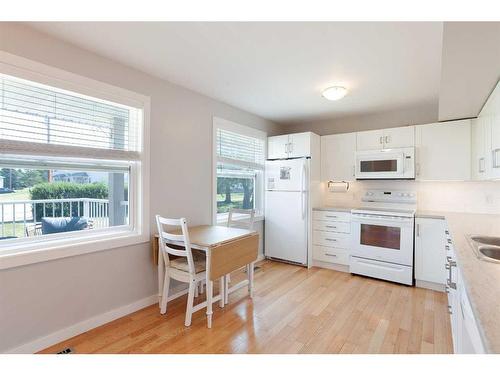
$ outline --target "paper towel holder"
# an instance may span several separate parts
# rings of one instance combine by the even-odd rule
[[[345,181],[337,181],[329,180],[327,184],[329,189],[331,188],[333,184],[338,183],[336,184],[341,183],[345,184],[345,189],[346,193],[348,191],[350,186],[349,182]]]

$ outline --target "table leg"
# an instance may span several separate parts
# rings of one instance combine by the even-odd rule
[[[158,254],[158,287],[159,305],[161,305],[161,298],[163,290],[164,274],[164,261],[162,252],[160,246],[157,247],[159,247]]]
[[[250,263],[248,266],[248,270],[247,274],[248,278],[248,287],[249,293],[251,298],[253,298],[254,276],[254,263]]]
[[[212,327],[212,319],[213,309],[212,311],[213,305],[212,301],[213,295],[213,282],[210,280],[211,276],[211,252],[209,248],[206,254],[206,294],[207,308],[206,312],[207,318],[207,327],[210,328]]]
[[[210,328],[212,327],[212,313],[213,315],[212,307],[213,287],[213,282],[207,279],[206,287],[207,305],[207,309],[206,313],[207,317],[207,327]]]

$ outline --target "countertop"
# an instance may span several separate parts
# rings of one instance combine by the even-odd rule
[[[446,219],[445,214],[446,213],[435,211],[427,211],[417,210],[416,214],[415,215],[416,218],[424,218],[439,219],[444,220]]]
[[[355,207],[341,206],[322,206],[320,207],[314,207],[313,210],[322,211],[336,211],[345,212],[349,212]]]
[[[427,213],[434,217],[446,219],[457,257],[457,262],[461,272],[464,285],[475,315],[486,351],[492,353],[500,353],[500,264],[479,260],[469,244],[466,236],[470,234],[477,234],[491,236],[500,236],[500,215],[486,214],[475,214],[448,212],[434,213]]]

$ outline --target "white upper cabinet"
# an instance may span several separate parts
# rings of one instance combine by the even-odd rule
[[[311,156],[311,138],[313,133],[307,132],[302,133],[296,133],[292,134],[268,137],[268,159],[281,159],[301,157],[307,157]]]
[[[407,127],[390,128],[384,130],[384,148],[398,148],[413,147],[415,144],[415,126],[405,126]]]
[[[339,134],[324,136],[321,137],[321,181],[351,181],[355,180],[355,162],[356,140],[356,133],[345,133],[343,134]]]
[[[306,132],[304,133],[295,133],[289,135],[289,157],[306,157],[311,156],[311,132]]]
[[[417,151],[416,180],[469,180],[471,176],[471,120],[454,121],[416,126],[416,141]]]
[[[383,130],[372,130],[370,131],[356,132],[356,140],[357,144],[356,148],[358,151],[371,150],[376,150],[383,149],[384,144],[383,143],[384,135]]]
[[[268,137],[268,159],[281,159],[288,158],[289,140],[289,136],[287,135]]]
[[[493,92],[490,96],[485,106],[478,117],[483,118],[486,122],[487,139],[486,152],[489,153],[491,160],[491,165],[490,178],[496,179],[500,178],[500,81]]]
[[[358,132],[357,135],[357,150],[359,151],[398,148],[413,147],[415,144],[415,133],[414,135],[415,127],[413,126],[402,127],[368,131]]]
[[[472,120],[471,125],[472,129],[471,133],[472,139],[471,143],[472,147],[471,151],[472,155],[471,163],[472,173],[472,180],[483,180],[489,177],[491,169],[491,157],[489,150],[488,143],[490,143],[491,128],[489,123],[486,118],[479,118]]]
[[[446,237],[445,232],[446,228],[446,224],[445,220],[426,218],[416,218],[415,243],[415,279],[419,281],[429,282],[440,285],[444,285],[446,281],[446,273],[443,265],[445,262],[446,252],[445,248],[446,244]]]

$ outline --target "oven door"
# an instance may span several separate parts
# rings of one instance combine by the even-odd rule
[[[414,219],[399,217],[380,215],[356,214],[352,214],[352,255],[364,258],[411,266],[413,265],[413,251]]]
[[[356,179],[393,179],[404,178],[404,171],[405,157],[402,151],[393,152],[378,151],[374,152],[357,152],[356,157]]]

